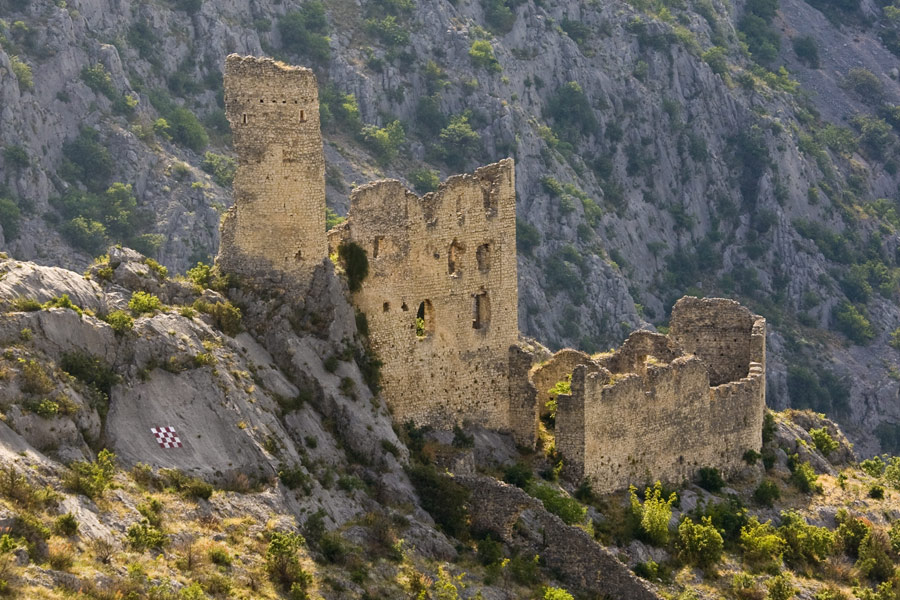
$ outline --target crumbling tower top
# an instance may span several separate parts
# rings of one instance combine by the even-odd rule
[[[234,54],[227,57],[225,68],[225,95],[226,115],[231,125],[238,164],[234,180],[234,204],[222,224],[222,238],[217,263],[226,271],[247,277],[280,280],[287,278],[292,283],[306,284],[316,265],[326,258],[324,157],[319,118],[318,86],[314,73],[309,69],[290,66],[267,58],[243,57]]]

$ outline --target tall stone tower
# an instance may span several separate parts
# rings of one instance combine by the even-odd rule
[[[317,80],[313,72],[305,68],[289,66],[271,59],[231,55],[226,60],[224,81],[226,113],[233,132],[233,143],[239,158],[233,185],[234,203],[222,223],[220,248],[217,263],[223,270],[253,279],[283,281],[287,284],[302,285],[308,283],[314,268],[326,257],[324,155],[320,128]]]

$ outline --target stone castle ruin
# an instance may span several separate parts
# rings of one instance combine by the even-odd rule
[[[597,491],[612,491],[654,478],[678,482],[692,477],[700,467],[712,466],[729,473],[738,469],[746,450],[760,450],[765,398],[765,321],[731,300],[683,298],[674,307],[668,336],[644,331],[634,332],[617,352],[592,357],[572,349],[561,350],[542,365],[518,344],[515,175],[511,158],[447,180],[437,191],[420,198],[395,180],[377,181],[353,190],[347,221],[326,234],[324,164],[315,75],[309,70],[263,59],[230,55],[225,68],[226,109],[239,161],[234,182],[235,202],[223,222],[218,264],[224,271],[301,290],[309,286],[314,268],[345,243],[365,250],[370,270],[350,299],[368,321],[370,343],[382,362],[382,393],[398,420],[447,429],[464,422],[511,433],[517,444],[533,448],[537,444],[541,416],[557,382],[571,381],[571,393],[556,396],[555,440],[571,479],[591,478]]]

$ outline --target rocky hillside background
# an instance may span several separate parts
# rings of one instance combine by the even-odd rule
[[[769,404],[812,408],[840,419],[862,454],[900,450],[900,310],[898,306],[898,166],[900,9],[866,0],[753,0],[738,6],[719,0],[634,0],[630,3],[500,0],[229,1],[179,0],[154,2],[3,0],[0,4],[0,245],[17,258],[82,270],[112,242],[123,242],[179,273],[216,253],[218,220],[228,204],[233,160],[222,105],[222,64],[228,52],[269,55],[315,68],[320,80],[329,203],[336,216],[345,212],[351,186],[382,176],[402,179],[424,194],[446,175],[509,155],[518,161],[520,321],[522,331],[550,346],[605,350],[637,326],[664,326],[673,301],[685,293],[737,297],[769,319]]]

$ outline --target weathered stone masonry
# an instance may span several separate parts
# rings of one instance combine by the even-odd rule
[[[502,430],[510,430],[509,373],[510,347],[517,342],[517,274],[515,244],[515,188],[513,160],[507,159],[469,174],[450,177],[437,191],[420,198],[395,181],[378,181],[356,189],[351,195],[349,218],[343,226],[329,234],[332,250],[341,242],[354,242],[366,250],[369,258],[369,275],[353,298],[354,304],[368,316],[371,343],[381,359],[383,391],[399,419],[446,428],[467,421]]]
[[[324,208],[325,204],[324,158],[319,119],[318,87],[315,75],[310,69],[288,66],[270,59],[229,55],[225,67],[225,96],[226,114],[232,129],[234,147],[239,157],[233,185],[235,202],[223,221],[220,248],[217,262],[224,270],[253,279],[287,279],[287,283],[307,285],[314,269],[327,255]]]
[[[231,55],[225,69],[226,109],[239,159],[234,184],[235,202],[223,222],[218,265],[225,271],[302,290],[311,283],[313,272],[340,243],[355,242],[367,252],[370,273],[351,300],[367,316],[370,341],[383,362],[383,394],[398,419],[446,429],[464,421],[511,432],[519,445],[535,447],[540,413],[553,384],[571,374],[572,393],[557,398],[556,441],[571,478],[591,477],[597,490],[611,491],[656,478],[677,482],[692,477],[699,467],[712,466],[729,473],[739,468],[745,450],[760,450],[765,390],[765,321],[731,300],[682,298],[673,309],[669,336],[636,331],[616,353],[593,358],[575,350],[562,350],[546,363],[532,367],[533,356],[518,346],[514,165],[510,159],[450,178],[435,192],[420,198],[396,181],[378,181],[353,190],[348,221],[325,236],[324,162],[315,77],[311,71],[265,59]]]
[[[749,449],[760,451],[765,401],[765,321],[731,300],[682,298],[673,309],[669,336],[636,331],[615,354],[585,360],[573,368],[571,395],[557,396],[556,442],[572,478],[590,477],[599,491],[612,491],[656,478],[676,482],[692,479],[700,467],[712,466],[729,475],[742,467],[742,455]],[[538,379],[541,370],[559,371],[553,360],[537,369],[531,378]],[[566,365],[574,364],[571,351],[560,357]]]

